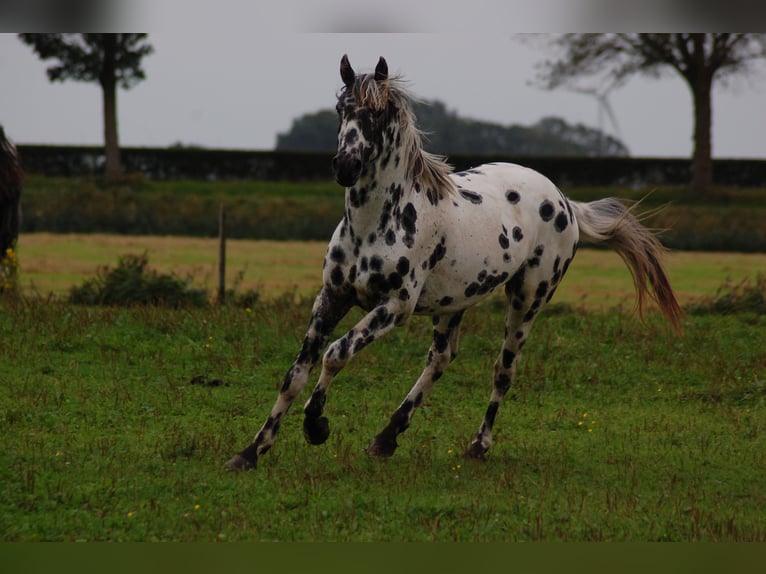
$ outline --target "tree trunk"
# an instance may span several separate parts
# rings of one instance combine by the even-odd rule
[[[104,34],[103,49],[104,47],[102,70],[100,80],[103,93],[104,131],[105,155],[105,179],[110,182],[119,178],[121,171],[121,166],[117,122],[117,85],[115,68],[116,39],[114,34]]]
[[[694,195],[702,195],[709,192],[713,185],[712,149],[711,140],[712,108],[712,82],[702,78],[693,85],[694,115],[694,146],[692,164],[692,180],[691,185]]]

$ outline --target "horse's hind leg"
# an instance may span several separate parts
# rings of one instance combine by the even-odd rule
[[[500,404],[511,386],[522,349],[526,341],[538,312],[545,304],[551,293],[547,282],[531,283],[525,280],[525,268],[523,267],[506,285],[506,292],[508,303],[503,348],[494,365],[493,389],[490,401],[478,431],[474,436],[466,452],[468,458],[483,460],[492,442],[492,430]]]
[[[387,457],[392,455],[398,446],[396,440],[397,436],[407,429],[416,408],[418,408],[434,384],[442,375],[445,368],[454,357],[457,350],[457,342],[459,327],[463,314],[463,310],[452,315],[435,316],[433,320],[433,340],[428,355],[426,366],[422,373],[403,401],[392,415],[388,424],[373,440],[366,450],[368,454]]]

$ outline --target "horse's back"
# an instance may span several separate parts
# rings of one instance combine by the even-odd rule
[[[438,296],[449,303],[447,311],[470,306],[511,279],[522,269],[529,283],[524,289],[534,289],[541,282],[560,277],[565,262],[571,258],[578,239],[577,225],[569,202],[550,180],[534,170],[510,163],[492,163],[452,174],[458,192],[445,205],[441,204],[436,224],[446,239],[446,256],[434,270],[425,287],[421,308],[433,310]]]
[[[559,243],[568,247],[578,239],[578,231],[574,213],[568,200],[552,181],[535,170],[513,163],[488,163],[471,169],[453,174],[460,200],[452,203],[461,220],[475,227],[490,227],[494,223],[505,229],[513,243],[536,246],[541,242],[548,245]],[[498,238],[498,243],[505,244],[504,240]]]

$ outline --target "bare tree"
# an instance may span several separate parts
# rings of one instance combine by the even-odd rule
[[[62,34],[58,33],[38,34],[27,33],[18,35],[22,41],[31,46],[42,60],[57,59],[57,63],[46,70],[51,82],[72,79],[78,81],[99,82],[103,93],[104,138],[106,163],[105,176],[108,181],[118,177],[121,171],[117,122],[117,86],[128,89],[145,78],[145,73],[141,67],[141,58],[152,53],[154,48],[146,42],[147,34]]]
[[[615,34],[572,34],[558,35],[549,41],[549,48],[559,52],[558,59],[544,61],[539,67],[538,83],[548,89],[572,84],[576,78],[584,76],[599,77],[605,81],[619,85],[635,74],[658,77],[664,72],[671,71],[681,76],[686,82],[691,92],[694,108],[694,146],[692,162],[692,191],[705,194],[713,185],[711,133],[712,102],[711,95],[714,83],[724,81],[731,76],[745,74],[751,70],[755,61],[766,57],[766,34],[724,33],[667,33],[661,34],[635,33]]]

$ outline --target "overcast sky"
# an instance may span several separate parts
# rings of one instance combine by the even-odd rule
[[[512,14],[501,13],[484,29],[460,20],[471,17],[465,12],[444,15],[432,25],[426,12],[411,12],[407,18],[368,12],[339,15],[309,8],[323,3],[303,4],[303,12],[295,16],[300,4],[287,1],[282,8],[264,8],[264,3],[220,0],[218,6],[227,6],[221,22],[219,12],[178,0],[144,3],[139,19],[156,51],[143,61],[148,79],[128,91],[120,90],[118,97],[119,131],[122,146],[165,146],[178,142],[216,148],[272,149],[278,133],[287,131],[297,116],[333,106],[341,82],[338,70],[341,56],[347,52],[356,71],[371,71],[380,55],[387,59],[390,72],[403,74],[416,97],[440,100],[461,116],[504,124],[531,124],[550,114],[598,128],[598,108],[595,98],[565,90],[544,91],[530,85],[537,64],[547,53],[519,41]],[[52,84],[47,80],[45,64],[11,32],[0,35],[0,122],[15,143],[102,144],[101,91],[96,84],[68,82]],[[609,95],[619,131],[604,117],[603,129],[621,138],[634,156],[690,156],[692,147],[692,111],[689,90],[680,78],[670,75],[659,80],[636,78]],[[758,75],[736,81],[731,87],[714,91],[714,156],[766,158],[766,64]],[[526,13],[526,24],[535,25],[536,12]],[[388,0],[387,8],[404,1]],[[401,30],[412,33],[374,33]]]

